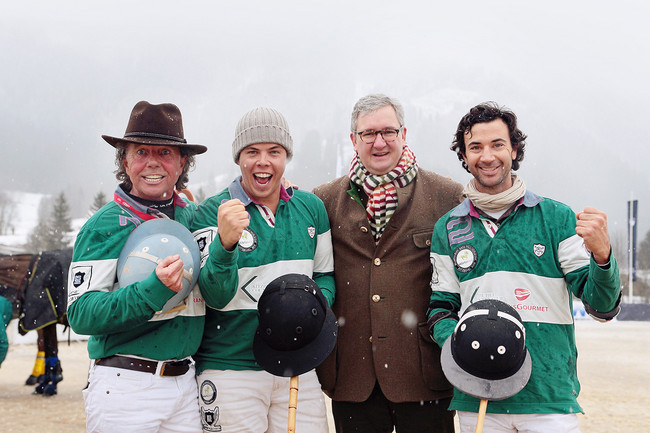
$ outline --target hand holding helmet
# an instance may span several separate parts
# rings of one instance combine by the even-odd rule
[[[178,254],[166,257],[156,266],[155,271],[157,276],[163,284],[173,291],[177,293],[183,288],[183,273],[184,269],[182,260]]]
[[[118,259],[117,270],[119,287],[125,287],[144,280],[154,272],[160,281],[177,294],[169,299],[160,312],[164,313],[178,306],[183,306],[185,300],[197,282],[200,269],[200,253],[197,244],[189,230],[181,224],[173,220],[157,218],[145,222],[132,231],[124,246]]]

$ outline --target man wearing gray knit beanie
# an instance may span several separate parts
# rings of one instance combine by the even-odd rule
[[[235,138],[232,145],[233,158],[235,163],[239,163],[239,155],[244,148],[252,144],[263,143],[273,143],[280,144],[287,151],[287,160],[290,160],[293,155],[293,142],[289,131],[289,127],[287,122],[283,115],[275,109],[262,107],[258,107],[250,111],[243,116],[238,123],[235,133]]]
[[[226,431],[287,432],[287,411],[290,393],[290,377],[274,375],[262,369],[256,360],[253,345],[258,325],[258,302],[268,283],[287,274],[299,274],[311,278],[326,300],[328,310],[334,300],[333,256],[329,221],[322,201],[312,193],[284,187],[282,180],[286,164],[293,155],[293,143],[286,118],[274,108],[254,108],[244,115],[237,125],[232,146],[233,160],[239,165],[241,173],[226,189],[201,203],[195,217],[192,230],[201,250],[202,266],[199,276],[199,284],[207,306],[205,328],[201,345],[194,357],[197,368],[203,432]],[[312,364],[299,371],[300,401],[297,406],[296,427],[298,431],[328,433],[325,401]]]

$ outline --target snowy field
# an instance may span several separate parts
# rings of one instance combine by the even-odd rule
[[[578,371],[582,386],[579,401],[586,413],[578,416],[582,433],[612,433],[649,432],[650,414],[647,408],[650,395],[650,322],[615,321],[604,325],[591,320],[576,321],[576,332],[579,351]],[[0,424],[2,433],[81,433],[85,431],[85,420],[81,390],[86,384],[88,362],[85,341],[74,341],[69,345],[62,341],[59,348],[59,356],[62,363],[64,379],[59,385],[59,394],[49,398],[31,394],[33,388],[23,385],[33,366],[36,348],[33,344],[15,344],[11,346],[7,358],[0,371]],[[330,432],[334,431],[330,422]]]

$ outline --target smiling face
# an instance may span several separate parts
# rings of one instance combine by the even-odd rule
[[[123,161],[126,172],[133,185],[130,192],[132,195],[149,200],[159,201],[171,198],[176,183],[182,171],[186,160],[186,156],[181,156],[180,151],[177,146],[148,145],[129,143],[126,150],[126,155]]]
[[[399,132],[396,139],[391,143],[387,143],[381,134],[377,134],[375,141],[370,144],[366,143],[360,138],[358,134],[351,133],[350,137],[354,146],[354,148],[363,164],[370,173],[377,175],[384,175],[394,168],[400,161],[405,143],[406,129],[404,126]],[[380,131],[388,128],[397,129],[401,127],[395,110],[392,106],[388,105],[374,111],[360,114],[357,119],[357,132],[368,131]]]
[[[517,150],[512,148],[508,126],[500,118],[489,122],[477,123],[464,135],[465,151],[463,158],[475,180],[475,186],[478,191],[490,194],[497,194],[506,190],[512,186],[512,179],[511,175],[512,161],[517,157]]]
[[[287,153],[284,147],[275,143],[257,143],[248,146],[241,151],[238,164],[242,174],[242,186],[251,199],[270,208],[274,213],[280,199],[281,183],[287,160]]]

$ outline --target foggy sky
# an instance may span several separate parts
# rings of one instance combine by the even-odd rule
[[[610,232],[625,234],[627,199],[639,198],[641,239],[650,227],[650,198],[647,133],[650,93],[650,31],[646,23],[650,7],[642,1],[500,2],[360,1],[256,1],[230,2],[186,1],[37,1],[3,2],[0,8],[0,143],[4,154],[0,189],[56,194],[65,190],[77,214],[83,213],[99,190],[110,196],[115,187],[113,149],[99,137],[104,134],[122,137],[133,105],[140,100],[175,103],[182,111],[186,140],[208,146],[209,152],[198,157],[196,170],[190,174],[190,189],[207,188],[211,194],[225,186],[238,172],[230,154],[235,125],[243,113],[258,105],[278,108],[289,120],[297,151],[286,175],[306,190],[337,176],[334,153],[352,154],[349,137],[350,111],[358,98],[375,91],[398,98],[406,108],[407,140],[422,166],[466,183],[470,179],[449,147],[458,120],[475,104],[491,99],[514,110],[528,138],[526,156],[519,171],[531,191],[565,202],[577,211],[590,204],[609,212]]]

